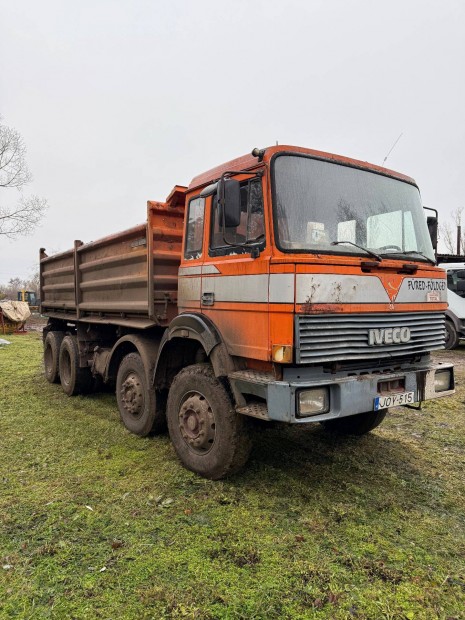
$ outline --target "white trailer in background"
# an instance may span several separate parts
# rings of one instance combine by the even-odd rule
[[[447,274],[448,300],[449,307],[446,311],[446,340],[445,345],[446,349],[451,349],[455,348],[459,345],[460,339],[465,339],[465,263],[443,263],[438,266],[446,270]]]

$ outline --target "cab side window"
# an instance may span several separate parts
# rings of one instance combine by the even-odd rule
[[[252,179],[241,183],[241,221],[237,227],[225,227],[224,232],[218,216],[218,209],[217,196],[213,196],[212,207],[210,245],[210,255],[215,256],[219,255],[245,253],[250,252],[250,248],[240,246],[247,242],[262,242],[262,248],[265,243],[265,232],[262,188],[260,179]]]
[[[202,253],[204,222],[205,199],[201,197],[190,199],[188,209],[185,248],[184,257],[187,259],[193,259],[200,258]]]

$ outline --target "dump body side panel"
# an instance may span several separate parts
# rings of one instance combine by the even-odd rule
[[[40,263],[42,312],[50,317],[74,321],[79,320],[91,323],[109,324],[142,329],[158,325],[165,326],[177,315],[177,282],[181,251],[184,211],[183,188],[175,188],[167,203],[149,202],[146,223],[87,244],[76,240],[74,249],[48,258],[42,249]]]
[[[40,259],[40,292],[42,313],[57,315],[61,317],[76,317],[75,280],[75,251],[71,250],[48,257],[43,249],[41,250]]]
[[[76,250],[77,263],[75,273],[76,281],[78,318],[83,319],[94,316],[125,317],[147,317],[149,308],[147,286],[148,276],[146,226],[141,225],[101,240],[80,246]]]

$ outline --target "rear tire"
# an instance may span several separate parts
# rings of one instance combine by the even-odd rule
[[[61,344],[64,336],[63,332],[57,331],[49,331],[46,336],[44,342],[44,351],[43,355],[44,361],[44,367],[46,380],[51,383],[60,383],[59,372],[59,356]]]
[[[225,388],[215,376],[212,367],[208,364],[196,364],[181,370],[175,378],[169,391],[167,407],[167,420],[170,437],[178,457],[184,466],[206,478],[215,480],[223,478],[240,470],[248,460],[251,448],[251,443],[247,428],[247,420],[235,411],[234,404]]]
[[[138,436],[146,436],[152,432],[161,432],[166,426],[166,419],[163,410],[157,408],[157,401],[155,389],[148,385],[147,374],[141,356],[137,353],[130,353],[124,357],[118,369],[116,384],[116,394],[119,411],[122,422],[127,429]]]
[[[59,360],[59,372],[61,385],[65,393],[69,396],[88,393],[92,390],[93,380],[90,368],[79,366],[79,353],[77,339],[75,336],[68,335],[63,338],[60,349]]]
[[[339,435],[353,435],[360,436],[369,432],[381,424],[385,418],[388,410],[384,409],[379,411],[371,411],[363,413],[327,421],[322,423],[323,427],[329,432]]]
[[[445,342],[445,349],[449,350],[453,349],[457,347],[459,343],[459,336],[455,327],[452,321],[446,319],[445,326],[446,331]]]

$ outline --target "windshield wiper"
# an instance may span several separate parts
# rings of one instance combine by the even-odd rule
[[[397,251],[384,253],[384,256],[393,255],[416,255],[420,256],[426,260],[431,264],[435,266],[437,262],[433,260],[421,252],[419,251],[412,250],[410,251]]]
[[[357,244],[350,241],[335,241],[330,243],[332,244],[330,245],[349,244],[364,251],[369,255],[375,258],[379,261],[381,262],[383,260],[381,256],[370,250],[362,246]]]

